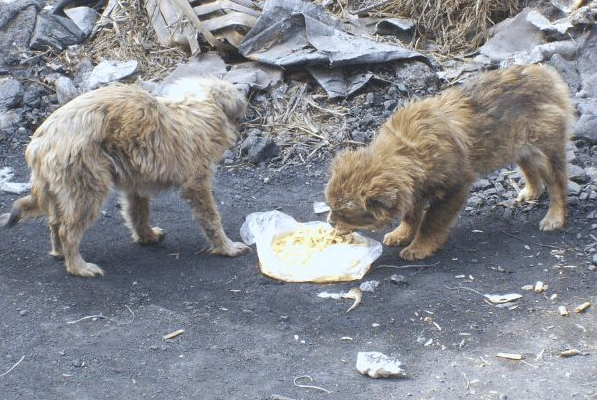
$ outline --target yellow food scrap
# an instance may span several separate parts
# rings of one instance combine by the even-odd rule
[[[283,234],[275,239],[272,244],[272,248],[280,260],[292,265],[305,265],[315,254],[320,252],[332,245],[339,244],[359,244],[351,233],[343,234],[334,229],[329,229],[321,227],[303,227],[294,232]]]

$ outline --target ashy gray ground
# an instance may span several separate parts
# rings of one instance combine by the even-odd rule
[[[43,220],[24,223],[0,236],[0,399],[286,399],[451,399],[591,399],[596,397],[597,327],[596,271],[590,254],[595,253],[596,201],[571,199],[568,230],[557,233],[540,233],[536,228],[547,208],[547,201],[529,211],[489,207],[464,212],[443,251],[420,264],[438,264],[419,269],[374,268],[365,279],[381,282],[376,291],[364,293],[362,304],[348,314],[349,300],[320,299],[317,292],[348,290],[358,283],[332,285],[282,284],[259,274],[256,253],[230,260],[197,252],[206,244],[186,207],[173,191],[157,198],[152,205],[153,221],[167,231],[167,240],[155,247],[141,247],[131,242],[113,198],[105,207],[105,215],[88,231],[81,248],[84,257],[104,268],[103,278],[85,279],[68,276],[62,264],[50,259],[48,233]],[[278,208],[302,221],[318,219],[312,212],[312,202],[322,200],[322,190],[327,178],[325,164],[309,167],[288,167],[278,172],[266,168],[218,170],[215,188],[227,233],[239,240],[239,228],[248,213]],[[375,380],[361,375],[354,369],[358,351],[379,351],[402,360],[410,378]],[[519,293],[524,295],[509,308],[493,307],[478,293]],[[407,264],[397,258],[398,248],[387,248],[374,266]],[[329,391],[294,386],[294,377],[310,375],[313,384]],[[541,295],[520,288],[540,280],[549,286]],[[7,210],[16,196],[0,193],[0,210]],[[498,352],[522,354],[522,362],[496,358]],[[562,359],[557,353],[572,347],[584,354]],[[405,276],[408,285],[399,285],[387,279],[396,272]],[[589,300],[593,307],[580,314],[573,313],[574,307]],[[167,342],[161,336],[180,328],[186,332]],[[557,306],[564,304],[572,314],[560,317]],[[28,172],[20,166],[15,179],[25,180]],[[98,313],[111,319],[88,319],[69,323]],[[297,383],[310,384],[306,378]]]

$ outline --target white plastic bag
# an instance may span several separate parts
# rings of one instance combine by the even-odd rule
[[[331,229],[330,225],[324,222],[316,221],[305,223],[300,223],[290,216],[278,211],[271,211],[267,212],[258,212],[248,215],[240,230],[241,239],[248,245],[256,243],[260,269],[262,273],[270,277],[288,282],[314,282],[319,283],[349,281],[361,279],[369,269],[371,265],[382,253],[382,244],[374,240],[355,233],[353,234],[355,239],[361,245],[351,244],[334,244],[312,256],[305,265],[289,266],[281,261],[272,249],[274,239],[286,233],[291,233],[303,227],[320,227]]]

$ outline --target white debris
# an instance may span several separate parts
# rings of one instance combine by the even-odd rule
[[[341,299],[344,294],[344,292],[333,293],[325,291],[324,292],[320,292],[317,296],[321,298],[322,298]]]
[[[496,354],[497,357],[502,358],[514,360],[522,360],[522,355],[517,353],[505,353],[501,352]]]
[[[380,282],[375,280],[369,280],[371,281],[366,281],[361,283],[359,287],[361,291],[366,292],[374,292],[375,289],[379,286]]]
[[[541,293],[545,290],[544,287],[544,283],[540,281],[537,281],[534,287],[534,292],[537,293]]]
[[[315,214],[320,214],[325,213],[330,211],[330,207],[324,202],[314,202],[313,205],[313,210]]]
[[[514,301],[522,297],[522,295],[515,293],[511,293],[502,295],[492,294],[485,294],[484,296],[491,302],[495,304],[500,304]]]
[[[348,312],[350,311],[360,304],[362,297],[362,291],[358,288],[353,288],[346,292],[340,292],[334,293],[325,291],[317,294],[317,296],[321,298],[342,299],[350,299],[354,300],[354,302],[347,311]]]
[[[0,191],[1,191],[13,194],[20,194],[30,189],[32,185],[29,183],[22,183],[10,182],[14,175],[13,169],[9,167],[5,167],[0,169]]]
[[[387,356],[379,352],[359,352],[357,356],[356,369],[362,374],[367,375],[373,378],[398,377],[406,377],[407,375],[405,371],[401,368],[401,362],[395,358]]]

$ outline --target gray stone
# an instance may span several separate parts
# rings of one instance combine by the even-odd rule
[[[586,167],[584,170],[587,176],[594,182],[596,182],[597,178],[597,168],[595,167]]]
[[[241,145],[242,153],[247,154],[251,162],[257,164],[270,161],[273,158],[279,156],[280,152],[279,148],[273,140],[269,138],[264,138],[256,136],[248,136]]]
[[[569,181],[567,187],[567,192],[569,196],[578,196],[581,191],[581,186],[578,184],[572,181]]]
[[[81,89],[86,90],[86,83],[94,68],[90,60],[83,60],[75,67],[75,71],[73,81],[76,87],[78,87]]]
[[[581,183],[585,183],[587,180],[587,174],[586,174],[584,169],[576,165],[572,164],[568,164],[567,167],[567,174],[569,179],[576,182]]]
[[[9,80],[0,81],[0,109],[8,110],[14,108],[20,104],[23,98],[24,92],[21,84],[18,80],[12,79],[7,79]]]
[[[42,104],[44,101],[44,97],[46,93],[44,89],[39,86],[31,86],[24,92],[23,101],[27,106],[32,108],[37,109],[41,108]]]
[[[108,83],[114,82],[129,76],[135,72],[139,63],[134,60],[124,62],[112,60],[103,60],[93,69],[87,81],[87,88],[91,90]]]
[[[475,208],[477,208],[484,203],[484,199],[476,195],[472,195],[467,201],[466,205]]]
[[[490,188],[493,186],[489,180],[484,178],[483,178],[476,180],[474,184],[473,185],[473,189],[477,191]]]
[[[29,45],[31,49],[44,51],[49,47],[63,50],[68,46],[80,43],[84,40],[86,36],[71,19],[59,16],[47,14],[39,14],[36,23]]]
[[[561,75],[567,84],[572,95],[573,95],[578,91],[581,84],[581,79],[577,67],[577,63],[574,61],[568,61],[558,54],[554,54],[549,60],[549,64],[553,66]]]
[[[587,138],[597,141],[597,116],[593,114],[589,113],[581,115],[574,128],[573,133],[576,138]]]
[[[11,3],[0,1],[0,66],[15,65],[20,61],[19,49],[25,49],[29,46],[30,38],[35,26],[37,13],[42,5],[40,1],[32,1],[23,0]]]
[[[577,159],[575,152],[573,151],[575,150],[569,149],[566,156],[567,162],[571,163]]]
[[[516,15],[513,19],[498,30],[491,39],[486,42],[479,50],[481,54],[487,57],[492,61],[503,61],[519,52],[530,52],[538,45],[544,43],[544,35],[539,29],[527,20],[528,15],[531,9],[526,7],[523,11]]]
[[[77,96],[77,90],[71,79],[67,77],[61,76],[56,80],[54,84],[55,84],[57,99],[60,105],[64,105],[65,104]]]
[[[86,36],[90,34],[95,25],[97,19],[99,15],[98,12],[91,8],[87,7],[76,7],[70,8],[64,10],[65,13]]]
[[[366,143],[369,138],[369,134],[366,132],[362,130],[355,130],[350,133],[351,138],[355,141],[361,143]]]
[[[424,90],[430,88],[437,88],[439,85],[439,79],[436,73],[427,65],[421,62],[413,61],[408,61],[399,64],[396,68],[397,83],[401,84],[405,87],[413,91],[420,90]]]
[[[391,111],[395,109],[397,107],[398,103],[398,101],[396,100],[388,100],[383,103],[385,110]]]

